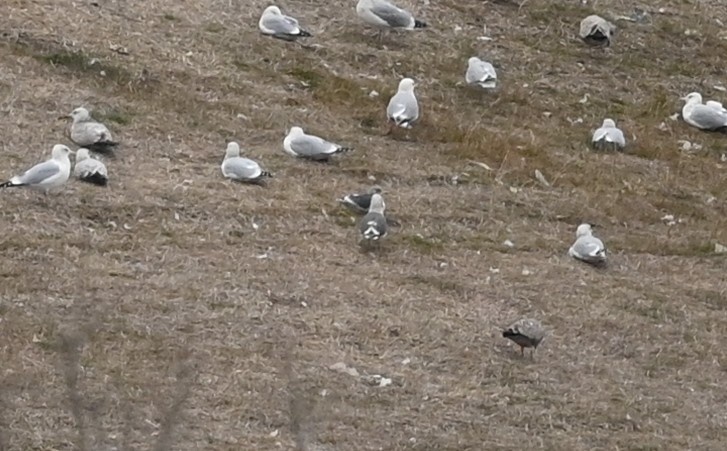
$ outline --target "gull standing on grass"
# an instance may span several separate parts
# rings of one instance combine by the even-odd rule
[[[88,110],[82,107],[73,110],[69,116],[62,116],[62,118],[70,117],[73,121],[71,127],[70,137],[73,142],[79,146],[84,147],[97,152],[109,152],[119,144],[113,141],[111,133],[106,126],[92,119]]]
[[[578,226],[576,233],[576,240],[570,248],[568,252],[570,256],[590,264],[598,266],[606,263],[606,248],[601,240],[592,235],[592,225],[585,223]]]
[[[593,133],[592,140],[592,144],[597,150],[616,151],[625,149],[626,141],[623,132],[618,128],[616,126],[614,120],[607,118],[603,120],[603,125]]]
[[[283,143],[284,151],[292,156],[305,159],[322,162],[328,161],[333,154],[343,153],[355,150],[350,147],[345,147],[325,140],[317,136],[305,134],[301,127],[294,126],[290,130]]]
[[[106,166],[100,161],[89,156],[89,150],[86,148],[79,148],[76,153],[75,165],[73,171],[74,176],[80,180],[89,183],[100,186],[106,186],[108,182],[108,174]]]
[[[484,61],[477,57],[474,56],[468,59],[468,66],[465,77],[467,85],[477,85],[485,89],[492,89],[496,87],[497,77],[495,69],[491,63]]]
[[[361,245],[369,245],[373,243],[378,245],[383,238],[387,235],[388,229],[386,217],[384,216],[385,204],[383,197],[379,194],[373,194],[371,198],[369,209],[367,214],[361,220],[359,224],[359,231],[362,238],[360,242]]]
[[[268,177],[274,177],[271,173],[263,170],[257,162],[247,158],[240,157],[240,148],[238,142],[231,142],[227,145],[225,157],[221,165],[221,169],[223,176],[235,181],[251,183],[259,183]]]
[[[337,200],[338,202],[359,213],[367,213],[370,207],[372,196],[375,194],[382,194],[382,189],[378,186],[374,186],[366,193],[355,193],[349,194]]]
[[[12,177],[9,181],[0,184],[0,188],[11,187],[22,187],[26,186],[32,189],[43,192],[47,195],[48,193],[64,186],[70,176],[71,168],[71,164],[69,156],[72,152],[66,145],[58,144],[53,147],[51,159],[34,166],[21,175]]]
[[[521,319],[510,325],[502,332],[502,336],[511,340],[521,347],[521,356],[524,356],[524,348],[532,348],[531,357],[532,358],[538,346],[545,336],[545,332],[542,326],[537,320],[531,319]]]
[[[268,6],[264,11],[259,21],[259,28],[262,34],[269,35],[275,38],[287,41],[294,41],[302,37],[312,37],[310,33],[299,26],[298,20],[292,17],[283,14],[278,6]]]
[[[410,129],[415,122],[419,119],[419,107],[417,99],[414,93],[415,82],[410,78],[403,78],[399,84],[398,91],[390,100],[387,107],[387,116],[392,127],[395,125],[402,128]]]
[[[580,24],[579,36],[588,45],[596,47],[606,47],[610,46],[612,37],[616,30],[616,26],[599,16],[595,15],[591,15],[582,20]]]
[[[702,95],[696,92],[693,92],[680,99],[686,102],[682,110],[682,116],[685,122],[694,127],[708,131],[719,131],[727,134],[727,113],[716,108],[716,102],[708,105],[702,104]]]
[[[412,14],[385,0],[359,0],[356,6],[357,15],[367,24],[379,29],[379,37],[384,29],[400,29],[410,30],[428,27],[425,22],[415,19]]]

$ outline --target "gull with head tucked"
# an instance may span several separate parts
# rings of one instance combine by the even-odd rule
[[[221,165],[221,169],[223,176],[234,181],[260,184],[265,178],[274,177],[270,172],[263,170],[256,161],[246,158],[240,157],[240,145],[236,142],[230,142],[227,146],[225,156]]]
[[[283,14],[279,7],[273,5],[266,8],[263,13],[259,21],[259,28],[261,33],[279,39],[287,41],[294,41],[299,38],[312,36],[309,32],[301,28],[297,19]]]
[[[625,137],[621,129],[617,128],[614,120],[609,118],[605,118],[602,125],[593,133],[592,140],[592,144],[595,149],[600,150],[611,150],[613,151],[624,150],[626,143]]]
[[[89,150],[85,148],[79,148],[76,153],[75,165],[73,171],[74,176],[78,178],[81,181],[100,186],[106,186],[108,182],[108,174],[106,166],[100,161],[89,156]]]
[[[496,87],[497,79],[497,75],[494,67],[491,63],[484,61],[477,57],[474,56],[468,59],[468,66],[465,77],[466,83],[469,85],[476,85],[484,89],[492,89]]]
[[[605,264],[607,258],[606,249],[602,241],[596,237],[592,235],[592,225],[587,223],[580,224],[576,231],[576,240],[569,250],[569,255],[574,258],[596,266]]]
[[[686,102],[682,109],[682,117],[685,122],[694,127],[707,131],[714,131],[727,133],[727,113],[722,109],[717,107],[718,102],[714,102],[706,105],[702,104],[702,95],[696,92],[693,92],[680,99]]]
[[[426,23],[414,18],[411,13],[394,5],[386,0],[359,0],[356,6],[357,15],[368,25],[377,28],[381,31],[385,29],[398,29],[410,30],[428,27]]]

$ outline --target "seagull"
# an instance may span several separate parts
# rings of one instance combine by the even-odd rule
[[[702,95],[696,92],[693,92],[680,99],[686,102],[682,110],[682,116],[685,122],[694,127],[708,131],[719,131],[727,134],[727,113],[716,108],[718,102],[710,101],[713,103],[706,105],[702,104]]]
[[[328,161],[333,154],[343,153],[353,151],[353,148],[338,145],[325,140],[317,136],[305,134],[301,127],[294,126],[290,130],[283,143],[284,151],[292,156],[322,162]]]
[[[275,38],[287,41],[294,41],[302,37],[312,37],[311,33],[299,27],[298,21],[294,18],[283,14],[278,6],[268,6],[264,11],[259,21],[259,28],[262,34],[269,35]]]
[[[359,229],[362,239],[359,244],[369,244],[374,243],[378,244],[387,234],[387,221],[384,215],[385,203],[381,194],[376,193],[372,195],[368,212],[361,220],[359,224]]]
[[[574,258],[596,266],[602,265],[606,263],[606,249],[602,241],[592,235],[592,224],[585,223],[578,226],[576,233],[576,240],[567,253]]]
[[[392,126],[395,125],[402,128],[410,129],[414,123],[419,119],[419,107],[417,99],[414,93],[415,82],[410,78],[403,78],[399,84],[398,91],[390,100],[387,107],[387,116]]]
[[[382,194],[382,189],[378,186],[374,186],[366,193],[355,193],[349,194],[337,200],[338,202],[357,212],[362,213],[368,212],[373,194]]]
[[[77,150],[75,164],[73,171],[74,176],[80,180],[89,183],[101,186],[106,186],[108,182],[108,174],[106,166],[100,161],[90,157],[88,148],[81,148]]]
[[[260,183],[267,177],[274,177],[271,173],[263,170],[257,162],[247,158],[240,157],[240,148],[238,142],[231,142],[227,145],[225,157],[221,165],[221,169],[223,176],[235,181],[253,183]]]
[[[545,332],[539,321],[532,319],[522,319],[515,322],[509,326],[502,332],[502,336],[511,340],[520,346],[522,356],[524,356],[524,348],[533,348],[531,355],[532,358],[538,346],[545,336]]]
[[[0,188],[13,187],[21,187],[26,186],[32,189],[44,192],[47,196],[47,193],[61,187],[66,183],[70,175],[71,167],[69,156],[72,152],[66,145],[58,144],[53,147],[51,159],[34,166],[21,175],[12,177],[9,181],[0,184]]]
[[[626,141],[623,133],[620,129],[616,127],[614,120],[607,118],[603,122],[602,126],[593,133],[592,140],[592,145],[598,150],[623,150],[626,144]]]
[[[497,77],[495,69],[491,63],[483,61],[479,58],[475,56],[468,59],[468,68],[465,77],[466,83],[469,85],[477,85],[485,89],[491,89],[496,87]]]
[[[404,10],[385,0],[359,0],[356,6],[357,15],[367,24],[379,29],[380,33],[385,29],[401,29],[410,30],[424,28],[428,27],[426,23],[416,19],[408,11]]]
[[[597,15],[590,15],[581,21],[579,34],[581,39],[588,45],[596,47],[606,47],[610,46],[612,36],[615,34],[616,26]]]
[[[71,128],[71,140],[76,144],[94,151],[101,152],[111,152],[119,143],[113,141],[111,133],[106,126],[92,119],[88,110],[82,107],[73,110],[69,116],[62,116],[62,118],[70,117],[73,121]]]

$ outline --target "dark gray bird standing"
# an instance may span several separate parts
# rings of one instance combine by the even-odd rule
[[[502,333],[503,337],[510,339],[520,346],[522,355],[524,356],[524,348],[533,348],[532,356],[545,335],[544,329],[538,321],[533,319],[521,319],[507,327]]]

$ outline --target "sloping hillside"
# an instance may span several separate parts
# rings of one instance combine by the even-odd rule
[[[682,109],[680,98],[693,90],[727,103],[727,50],[727,10],[719,1],[596,2],[597,9],[574,1],[527,0],[522,4],[466,0],[400,1],[430,25],[425,31],[387,34],[381,42],[357,19],[354,1],[291,1],[279,5],[313,32],[305,47],[260,36],[256,23],[267,2],[202,0],[4,0],[0,12],[0,121],[3,180],[46,158],[53,144],[68,143],[68,122],[57,118],[84,104],[109,125],[123,145],[114,159],[105,159],[112,182],[104,189],[71,181],[59,197],[18,190],[0,191],[0,406],[0,450],[522,450],[723,450],[727,400],[723,385],[727,363],[727,284],[725,255],[714,254],[715,243],[727,244],[727,136],[701,132],[669,117]],[[335,198],[377,183],[384,188],[388,212],[398,223],[378,255],[359,251],[354,217],[336,205]],[[386,136],[385,108],[401,77],[415,78],[423,117],[406,140]],[[283,137],[293,125],[357,149],[327,165],[295,160],[282,152]],[[227,141],[234,140],[276,176],[266,187],[244,186],[223,180],[219,168]],[[588,49],[577,38],[579,20],[594,12],[612,19],[631,15],[638,5],[652,13],[645,24],[622,20],[612,48]],[[566,253],[581,221],[594,222],[610,253],[610,267],[601,271],[573,261]],[[540,319],[550,332],[532,360],[501,336],[502,327],[525,316]],[[493,94],[462,87],[467,58],[476,54],[495,63],[501,84]],[[606,116],[625,129],[630,146],[625,154],[593,153],[588,139]],[[539,170],[550,186],[535,179]]]

